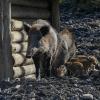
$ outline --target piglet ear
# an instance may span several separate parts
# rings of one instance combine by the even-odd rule
[[[27,33],[28,34],[30,29],[31,29],[32,26],[26,23],[24,23],[24,29]]]
[[[47,33],[48,35],[49,30],[49,26],[44,26],[42,27],[41,27],[40,31],[44,37]]]

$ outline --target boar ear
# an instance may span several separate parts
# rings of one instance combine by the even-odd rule
[[[49,30],[49,26],[44,26],[42,27],[41,27],[40,31],[44,37],[47,33],[48,35]]]
[[[26,23],[24,23],[24,28],[27,33],[28,34],[31,27],[32,26]]]

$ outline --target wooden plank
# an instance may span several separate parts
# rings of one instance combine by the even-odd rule
[[[3,18],[3,20],[2,24],[3,22],[2,27],[2,50],[3,48],[2,52],[3,62],[2,61],[3,65],[4,66],[0,66],[3,72],[1,72],[5,74],[3,76],[2,79],[6,80],[10,80],[12,77],[12,62],[11,55],[12,57],[11,52],[11,48],[10,39],[10,35],[9,35],[11,31],[10,29],[11,29],[10,23],[11,21],[11,5],[9,0],[2,0],[1,3],[2,1],[2,6],[1,6],[3,10],[3,15],[2,13]]]
[[[41,9],[37,8],[23,7],[17,6],[13,6],[12,9],[12,17],[15,18],[34,18],[32,19],[37,18],[45,18],[43,19],[47,18],[46,19],[50,17],[50,13],[48,9],[39,8]]]
[[[3,67],[4,65],[3,54],[2,41],[3,27],[3,3],[4,2],[0,1],[0,80],[3,80],[4,78],[5,68]]]
[[[23,66],[13,67],[13,77],[15,78],[22,77],[28,75],[34,74],[36,72],[35,65],[33,64],[31,65]]]
[[[60,29],[60,22],[59,9],[59,0],[51,0],[51,11],[52,15],[51,13],[52,21],[52,23],[53,27],[57,29],[59,31],[60,31],[59,27]]]
[[[43,1],[39,0],[12,0],[12,5],[17,5],[29,7],[33,7],[46,8],[48,7],[48,3],[47,0],[41,0]]]

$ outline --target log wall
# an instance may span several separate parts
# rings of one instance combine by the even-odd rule
[[[10,37],[11,39],[12,53],[13,69],[13,78],[16,78],[21,77],[30,78],[34,79],[35,77],[35,68],[33,61],[31,58],[29,59],[26,58],[26,54],[28,43],[28,38],[27,34],[24,30],[23,23],[23,21],[20,21],[12,19],[11,24],[11,30]],[[33,76],[34,76],[34,77],[30,77]]]

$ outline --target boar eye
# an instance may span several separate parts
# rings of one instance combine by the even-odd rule
[[[40,31],[44,37],[46,34],[48,34],[49,30],[49,27],[47,26],[43,26],[40,30]]]

